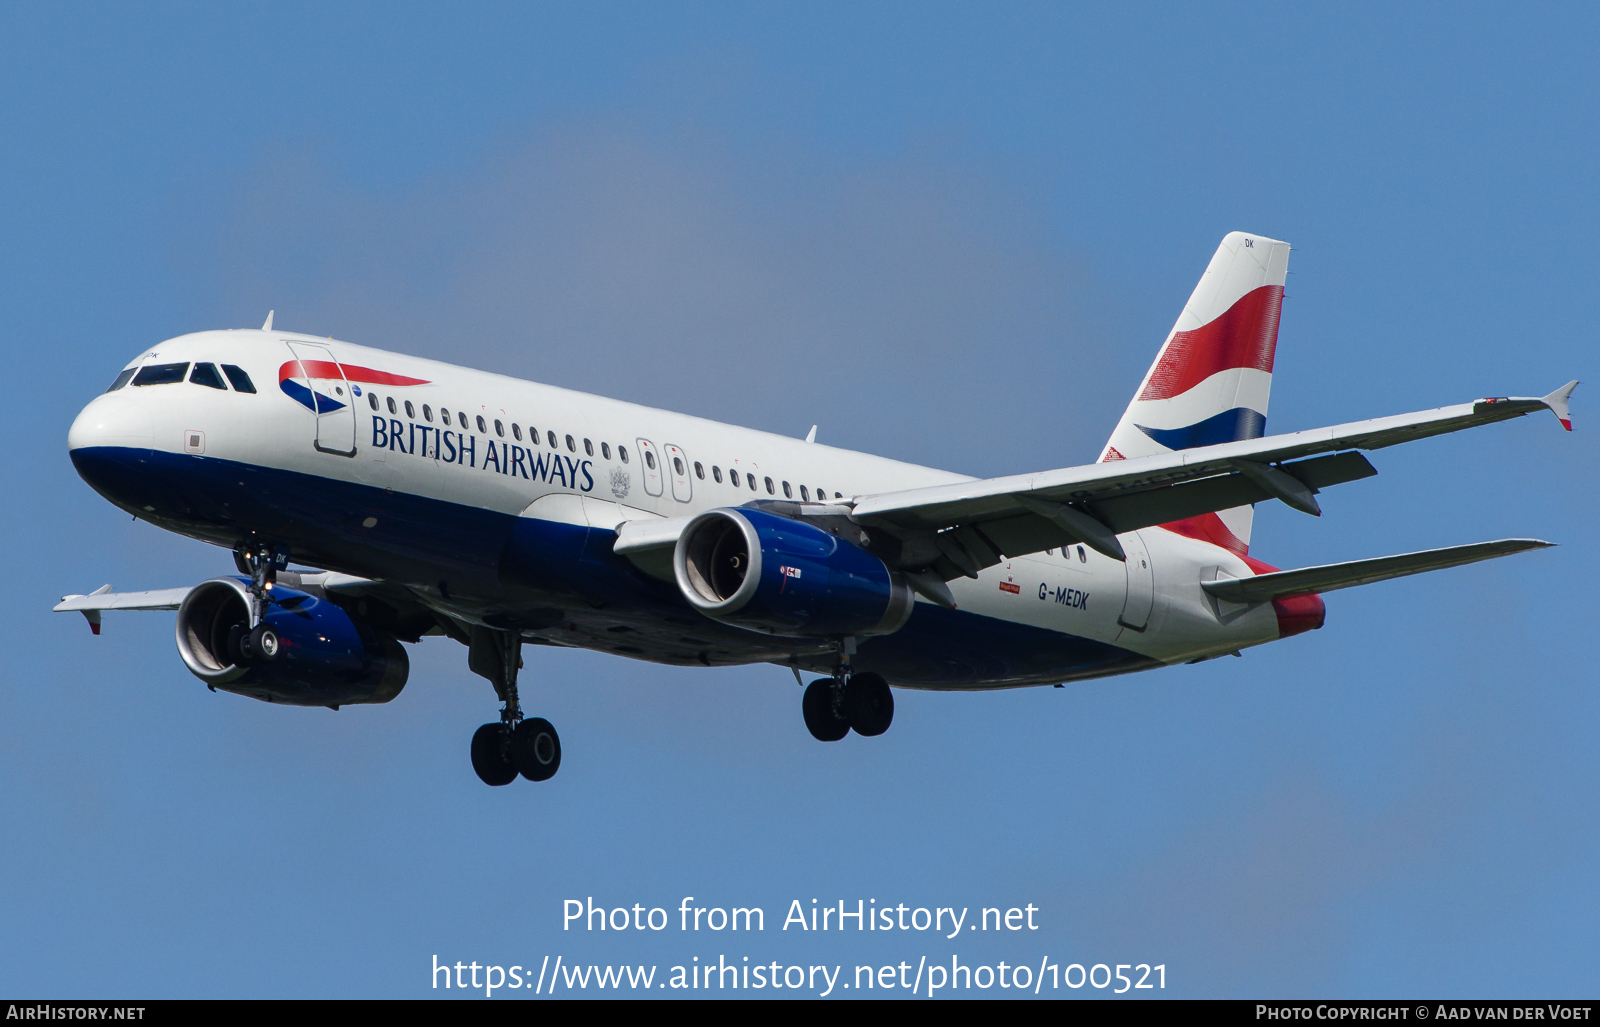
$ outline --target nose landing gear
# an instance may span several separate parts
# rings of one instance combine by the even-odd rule
[[[469,652],[469,668],[489,679],[505,704],[499,722],[484,724],[474,734],[471,746],[472,765],[479,778],[492,787],[510,784],[519,774],[531,781],[544,781],[554,776],[560,766],[561,750],[559,736],[550,722],[542,718],[524,719],[520,704],[517,681],[522,662],[520,629],[498,630],[474,627]]]

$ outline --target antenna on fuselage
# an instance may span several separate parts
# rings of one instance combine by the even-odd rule
[[[807,443],[814,443],[815,441],[817,430],[817,425],[814,424],[811,428],[804,440]]]
[[[262,331],[271,331],[272,329],[273,321],[275,310],[270,310],[261,328]]]

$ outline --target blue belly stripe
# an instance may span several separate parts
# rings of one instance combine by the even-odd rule
[[[448,581],[450,596],[500,604],[506,618],[535,628],[562,620],[561,610],[592,624],[596,618],[636,619],[713,639],[718,650],[742,652],[748,662],[772,660],[775,652],[789,652],[782,639],[711,622],[682,599],[675,586],[648,577],[612,551],[615,532],[533,519],[321,476],[202,456],[120,447],[86,447],[71,451],[71,459],[83,479],[114,504],[166,529],[228,547],[251,532],[290,545],[295,561],[355,575],[430,584]],[[1101,641],[918,602],[907,625],[896,634],[861,640],[856,670],[877,672],[897,686],[943,689],[976,689],[1081,680],[1160,666],[1158,661]],[[828,673],[820,658],[801,660],[802,668]]]

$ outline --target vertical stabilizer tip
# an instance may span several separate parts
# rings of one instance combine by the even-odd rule
[[[271,331],[275,312],[275,310],[270,310],[262,326],[262,331]]]

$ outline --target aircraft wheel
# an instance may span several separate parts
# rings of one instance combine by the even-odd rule
[[[802,709],[807,728],[816,740],[828,742],[841,740],[850,730],[849,721],[835,714],[833,708],[833,678],[820,678],[813,681],[806,689],[803,696]]]
[[[473,768],[483,782],[492,786],[508,785],[517,775],[517,769],[509,757],[505,727],[502,723],[497,722],[482,725],[474,734],[471,745],[471,757]]]
[[[869,672],[852,676],[845,692],[844,711],[851,727],[859,734],[865,736],[874,736],[883,734],[893,722],[894,702],[890,687],[881,675]]]
[[[263,623],[258,625],[248,634],[248,651],[254,661],[266,663],[274,662],[279,656],[281,645],[279,637],[274,629],[267,624]]]
[[[561,760],[561,747],[558,734],[550,722],[542,718],[529,718],[519,724],[511,737],[510,752],[512,761],[523,776],[531,781],[543,781],[553,777],[559,768]]]
[[[245,651],[248,644],[247,637],[249,633],[248,627],[243,624],[237,624],[230,628],[226,642],[226,655],[232,665],[239,666],[245,666],[251,662]]]

